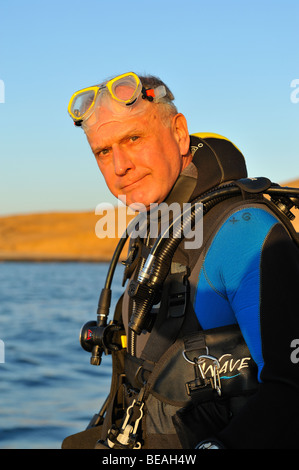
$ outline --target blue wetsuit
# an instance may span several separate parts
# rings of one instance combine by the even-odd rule
[[[207,212],[203,219],[204,245],[197,249],[189,249],[180,244],[172,259],[175,270],[182,266],[189,275],[190,299],[181,315],[168,315],[169,297],[172,285],[166,281],[161,298],[161,307],[151,329],[139,335],[133,335],[128,326],[133,309],[133,302],[126,288],[121,303],[121,314],[128,341],[127,349],[114,354],[111,396],[103,425],[72,436],[64,442],[63,448],[77,448],[93,447],[99,438],[105,439],[112,422],[119,426],[125,403],[130,404],[142,381],[150,380],[161,386],[145,399],[144,414],[140,428],[145,448],[173,449],[179,447],[192,448],[203,439],[215,439],[228,449],[249,448],[297,448],[299,440],[299,362],[292,360],[292,343],[299,335],[299,250],[285,227],[261,197],[246,192],[230,200],[218,200],[216,206]],[[177,338],[190,337],[201,329],[212,331],[218,327],[238,324],[252,356],[258,368],[258,389],[244,399],[236,394],[238,406],[230,407],[230,395],[206,402],[189,399],[185,387],[178,388],[182,391],[179,402],[173,401],[172,390],[182,375],[182,356],[170,354]],[[166,200],[168,204],[195,201],[210,191],[247,177],[244,155],[228,140],[215,134],[197,134],[190,137],[190,149],[194,158],[178,178]],[[140,268],[146,260],[150,251],[148,235],[145,240],[137,240],[129,254],[125,277],[136,279]],[[168,385],[163,390],[163,378],[164,373]]]
[[[252,398],[241,413],[217,437],[229,447],[240,448],[294,447],[298,435],[299,413],[299,365],[291,361],[291,341],[299,336],[299,251],[283,226],[274,215],[261,208],[248,206],[231,214],[219,228],[207,250],[199,276],[194,303],[194,309],[201,326],[206,329],[238,323],[252,356],[258,367],[259,390]]]
[[[260,324],[260,272],[262,249],[268,234],[277,221],[275,217],[262,209],[254,208],[246,208],[236,212],[226,220],[214,238],[205,258],[199,277],[194,308],[201,326],[206,329],[238,323],[240,327],[245,340],[259,369],[259,377],[264,363],[262,352]]]

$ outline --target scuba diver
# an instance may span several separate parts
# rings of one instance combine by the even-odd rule
[[[99,301],[97,318],[82,327],[80,341],[83,348],[91,353],[91,364],[100,365],[102,353],[112,355],[112,377],[110,393],[100,412],[94,416],[85,430],[64,439],[61,448],[128,449],[194,449],[297,448],[299,440],[299,364],[292,357],[294,340],[299,333],[299,262],[298,235],[294,229],[292,207],[299,208],[299,189],[283,188],[264,177],[248,178],[244,155],[230,140],[217,134],[201,133],[189,135],[186,118],[175,108],[173,94],[161,80],[152,76],[139,76],[130,72],[77,92],[71,98],[68,111],[76,126],[82,127],[98,165],[112,194],[137,210],[143,208],[130,224],[116,248]],[[124,292],[116,306],[113,319],[108,322],[113,274],[125,242],[129,239],[127,259],[124,263]],[[167,235],[162,226],[163,213],[158,215],[160,233],[151,233],[149,219],[152,207],[168,207],[175,202],[182,209],[170,219]],[[194,234],[203,227],[201,246],[186,245],[186,237],[175,235],[188,222]],[[184,218],[186,203],[190,212]],[[138,227],[137,237],[132,235]]]

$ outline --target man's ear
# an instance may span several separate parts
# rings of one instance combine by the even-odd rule
[[[173,118],[172,125],[175,138],[179,146],[181,155],[186,156],[189,152],[190,142],[190,138],[188,130],[188,127],[186,119],[184,115],[180,113],[177,113]]]

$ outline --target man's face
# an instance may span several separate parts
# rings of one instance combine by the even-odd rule
[[[167,196],[183,168],[190,162],[181,157],[188,152],[189,144],[189,136],[184,116],[178,115],[172,119],[172,124],[166,127],[161,118],[159,106],[147,102],[143,102],[137,106],[142,106],[138,113],[132,113],[128,112],[117,115],[113,114],[109,108],[101,108],[101,118],[97,124],[86,130],[86,135],[99,167],[111,192],[115,196],[138,210],[138,203],[144,205],[148,210],[151,203],[161,203]],[[178,130],[178,123],[181,119],[183,124],[184,130]]]

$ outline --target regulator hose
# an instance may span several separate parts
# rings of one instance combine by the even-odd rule
[[[281,187],[266,178],[254,178],[258,184],[254,184],[252,191],[239,180],[208,192],[193,202],[186,210],[173,220],[169,227],[162,233],[158,237],[137,280],[130,283],[127,293],[136,301],[136,307],[129,323],[130,329],[139,335],[146,325],[146,318],[153,305],[158,302],[161,288],[170,268],[172,258],[181,240],[177,235],[178,231],[182,232],[189,223],[193,229],[199,210],[204,215],[218,203],[228,198],[240,195],[244,189],[250,192],[268,194],[278,210],[290,219],[295,217],[289,212],[292,206],[299,208],[299,188]],[[109,313],[111,300],[111,286],[114,274],[120,255],[127,240],[140,221],[144,218],[144,214],[140,213],[129,224],[118,243],[109,267],[105,283],[100,295],[97,312],[97,326],[106,326]],[[98,357],[99,349],[96,345],[97,351],[93,351]],[[172,237],[167,236],[172,230]],[[249,178],[243,180],[248,182]]]
[[[114,252],[113,256],[110,263],[105,282],[104,287],[102,288],[98,303],[97,314],[97,319],[96,326],[100,329],[104,329],[107,325],[107,321],[109,314],[111,302],[111,296],[112,294],[111,287],[115,271],[119,258],[124,247],[129,237],[139,222],[144,216],[139,214],[131,221],[121,237]],[[103,350],[101,344],[94,344],[91,349],[91,356],[90,363],[93,365],[99,365],[101,361],[101,357]],[[80,343],[82,340],[82,335],[83,327],[80,334]]]
[[[158,237],[152,248],[145,264],[138,277],[137,281],[131,281],[128,291],[129,296],[135,300],[135,308],[129,323],[129,328],[138,335],[147,327],[147,319],[152,306],[159,302],[162,286],[169,271],[173,256],[182,239],[178,234],[183,232],[186,226],[193,228],[199,212],[204,215],[213,207],[218,203],[226,199],[240,194],[244,189],[241,184],[232,183],[224,187],[217,189],[207,194],[192,202],[191,207],[189,207],[173,220],[169,227],[162,233]],[[251,190],[252,193],[262,192],[271,196],[274,203],[282,210],[277,201],[284,201],[280,203],[286,207],[285,215],[288,215],[290,208],[294,205],[299,208],[299,189],[293,188],[282,188],[264,177],[256,180],[262,180],[263,187],[263,191]],[[285,200],[280,198],[287,196]]]

